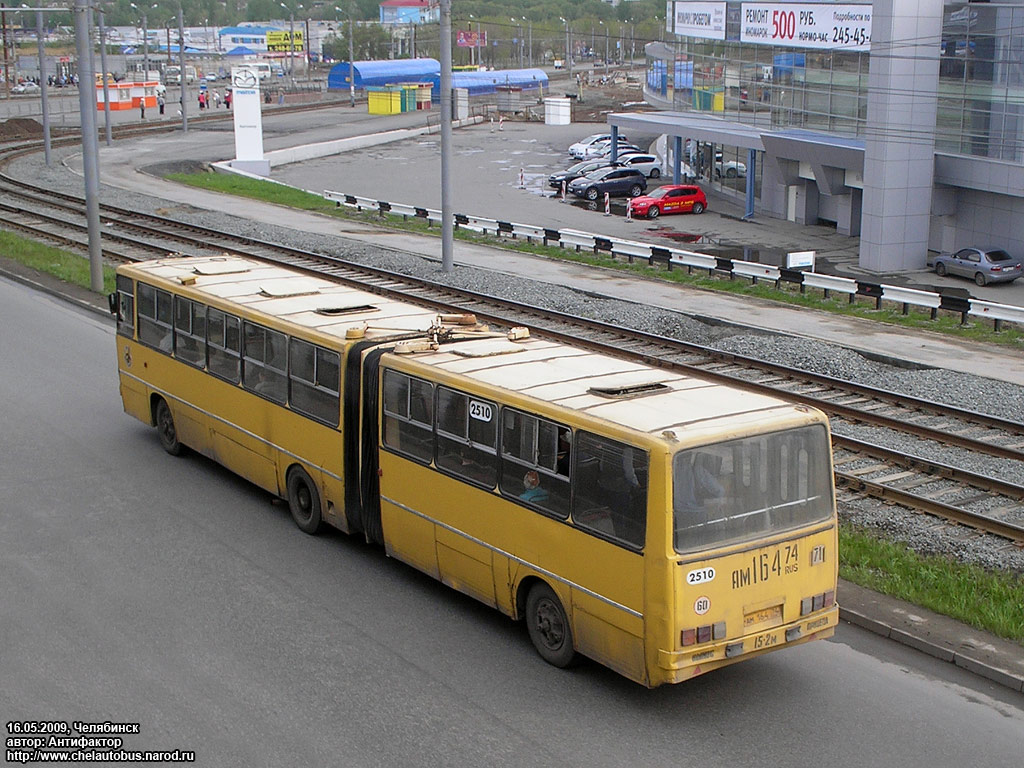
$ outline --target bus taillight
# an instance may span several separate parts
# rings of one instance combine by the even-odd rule
[[[835,602],[835,591],[832,590],[827,592],[802,599],[801,602],[801,616],[809,614],[825,608],[831,607]]]
[[[681,632],[680,644],[684,647],[692,645],[705,643],[711,640],[718,640],[726,638],[726,625],[724,621],[718,622],[713,625],[705,625],[695,628],[684,629]]]

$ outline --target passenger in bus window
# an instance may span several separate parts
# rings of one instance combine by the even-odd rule
[[[543,502],[547,500],[548,494],[546,490],[540,486],[540,479],[538,473],[534,470],[530,470],[524,476],[523,482],[525,489],[519,498],[525,500],[537,503]]]
[[[556,460],[556,470],[558,474],[564,477],[568,477],[571,460],[571,435],[569,429],[561,429],[558,438],[558,444]]]
[[[705,452],[700,452],[692,457],[692,461],[683,461],[681,465],[682,472],[677,476],[676,481],[679,485],[675,494],[678,504],[682,507],[681,511],[691,511],[704,510],[708,503],[724,496],[724,489],[716,476],[715,466],[717,457]]]

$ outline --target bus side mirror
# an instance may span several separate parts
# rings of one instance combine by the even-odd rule
[[[108,294],[108,300],[110,313],[116,316],[118,313],[119,307],[118,296],[116,292],[111,292],[113,293]]]

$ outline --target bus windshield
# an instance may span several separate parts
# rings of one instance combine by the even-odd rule
[[[674,548],[679,554],[749,540],[828,519],[833,508],[829,443],[825,427],[814,425],[786,431],[744,438],[682,451],[673,458],[673,482]]]

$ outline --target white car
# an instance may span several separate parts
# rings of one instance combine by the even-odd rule
[[[724,161],[722,153],[716,153],[714,171],[717,177],[725,176],[729,178],[745,177],[746,171],[746,167],[744,163],[736,161]]]
[[[584,159],[586,149],[596,142],[601,141],[610,141],[611,133],[600,133],[593,134],[584,138],[570,146],[568,151],[570,155],[578,159]],[[626,140],[624,136],[619,136],[620,141]]]
[[[27,94],[38,93],[40,90],[40,86],[32,81],[24,81],[12,87],[11,93],[16,94]]]
[[[635,168],[640,171],[646,176],[653,179],[658,178],[662,175],[663,171],[662,165],[655,155],[640,153],[624,153],[617,156],[618,162],[625,167]]]
[[[609,139],[596,141],[585,148],[583,152],[582,159],[593,159],[597,158],[610,157],[611,153],[611,141]],[[642,152],[639,147],[626,141],[623,137],[619,137],[617,150],[617,154],[622,154],[630,152]]]

